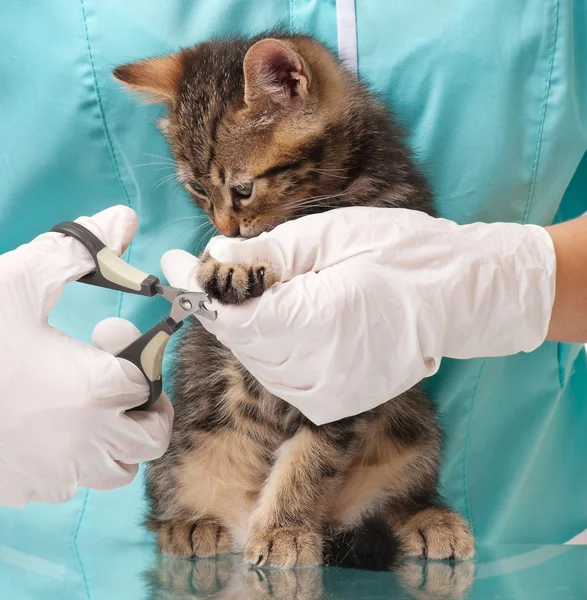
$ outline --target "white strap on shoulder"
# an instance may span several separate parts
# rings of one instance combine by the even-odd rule
[[[339,57],[346,67],[348,69],[357,75],[358,69],[357,34],[355,0],[336,0],[337,29],[338,33],[338,51]]]

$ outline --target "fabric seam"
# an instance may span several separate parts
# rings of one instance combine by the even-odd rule
[[[522,223],[526,224],[528,220],[531,206],[534,196],[538,167],[542,145],[544,126],[550,90],[554,59],[558,34],[558,26],[559,4],[560,0],[555,0],[553,7],[553,18],[551,42],[549,53],[549,61],[545,81],[543,98],[535,148],[535,153],[532,168],[531,179],[524,213]]]
[[[118,181],[121,187],[128,206],[132,208],[130,197],[122,179],[119,165],[116,156],[105,113],[104,107],[98,81],[91,45],[85,5],[84,0],[80,0],[85,37],[88,56],[93,79],[95,98],[106,143],[107,148],[111,158]],[[84,519],[89,497],[89,490],[86,489],[83,504],[75,531],[73,537],[73,543],[80,568],[85,590],[86,596],[88,600],[91,598],[87,578],[77,544],[82,523]],[[117,309],[117,315],[119,318],[122,312],[123,294],[120,292]],[[132,240],[127,249],[127,257],[129,261],[132,253]]]
[[[546,115],[556,48],[558,28],[559,0],[555,0],[553,7],[553,27],[549,55],[548,66],[546,75],[538,129],[530,183],[522,223],[527,223],[535,190],[538,167],[540,156]],[[473,408],[478,388],[487,359],[483,359],[471,397],[469,412],[465,436],[463,464],[463,475],[465,511],[474,535],[475,530],[468,492],[468,452]]]
[[[74,533],[73,539],[73,543],[76,555],[80,568],[86,596],[90,600],[91,598],[88,582],[87,578],[79,550],[78,551],[77,541],[79,533],[85,513],[89,495],[89,491],[87,488],[85,491],[85,495],[83,504],[79,519]]]
[[[468,455],[470,432],[471,427],[473,406],[475,401],[478,388],[486,363],[487,359],[483,359],[479,369],[477,380],[473,389],[469,405],[468,417],[465,435],[463,461],[463,479],[464,491],[465,509],[466,517],[471,527],[473,535],[475,535],[475,528],[473,520],[472,512],[470,507],[468,481]]]
[[[96,102],[99,112],[107,147],[111,157],[116,175],[129,207],[132,208],[130,196],[123,181],[120,169],[114,148],[107,121],[97,76],[91,45],[84,0],[80,0],[83,19],[85,36],[89,60],[92,73],[96,98]],[[117,317],[120,317],[122,313],[123,296],[120,292],[117,310]],[[127,249],[127,259],[130,263],[133,242],[132,240]]]

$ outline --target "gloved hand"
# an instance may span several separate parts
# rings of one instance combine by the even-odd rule
[[[280,282],[259,298],[239,307],[216,305],[218,320],[203,323],[269,391],[295,406],[317,425],[363,412],[395,397],[438,370],[442,357],[465,358],[505,355],[533,350],[545,340],[554,298],[555,255],[551,238],[543,228],[531,225],[478,223],[464,226],[405,209],[355,207],[340,209],[288,222],[251,240],[214,238],[207,249],[218,261],[248,263],[257,260],[270,260]],[[163,271],[172,285],[196,290],[197,259],[180,251],[170,251],[162,258]]]
[[[48,325],[47,317],[59,299],[65,284],[89,272],[94,264],[89,252],[76,239],[55,233],[45,233],[28,244],[0,256],[0,364],[0,504],[22,507],[35,500],[56,503],[68,501],[76,492],[79,485],[106,491],[130,483],[138,470],[138,463],[160,457],[169,444],[173,414],[170,400],[163,395],[150,411],[125,413],[126,409],[142,404],[148,398],[148,388],[143,376],[133,364],[113,357],[140,334],[133,325],[121,319],[109,319],[99,324],[94,331],[94,347],[85,344]],[[87,227],[117,253],[122,253],[136,232],[137,220],[133,210],[120,206],[77,221]]]

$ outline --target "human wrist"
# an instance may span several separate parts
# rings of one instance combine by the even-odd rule
[[[547,339],[553,341],[576,343],[587,343],[587,319],[585,315],[587,303],[587,217],[580,217],[573,220],[544,228],[552,241],[556,257],[556,290],[548,332]]]

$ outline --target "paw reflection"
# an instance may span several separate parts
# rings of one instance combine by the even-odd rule
[[[249,568],[245,573],[247,595],[242,597],[253,600],[267,600],[273,598],[281,600],[319,600],[324,597],[323,592],[322,569],[316,568],[310,568],[279,570],[272,570]]]
[[[384,597],[377,594],[395,589],[398,598],[412,598],[416,600],[465,600],[474,579],[475,567],[473,562],[456,562],[412,561],[403,563],[394,574],[388,573],[377,574],[358,571],[315,568],[280,569],[259,569],[246,564],[241,555],[231,554],[209,559],[184,560],[161,556],[153,569],[146,574],[149,589],[148,600],[356,600]]]
[[[407,562],[401,566],[397,573],[398,579],[401,585],[415,600],[460,600],[465,598],[474,580],[475,567],[472,561],[455,562],[445,562],[419,561],[417,562]]]
[[[207,598],[219,598],[223,596],[216,596],[227,584],[231,579],[235,566],[239,561],[239,557],[232,555],[227,555],[212,559],[186,560],[160,556],[156,566],[146,574],[149,591],[148,600],[195,600]]]
[[[147,574],[150,600],[267,600],[275,598],[282,600],[319,600],[325,597],[323,593],[322,570],[318,568],[279,570],[264,570],[253,568],[243,563],[241,555],[227,555],[211,559],[185,560],[161,557],[156,567]]]

